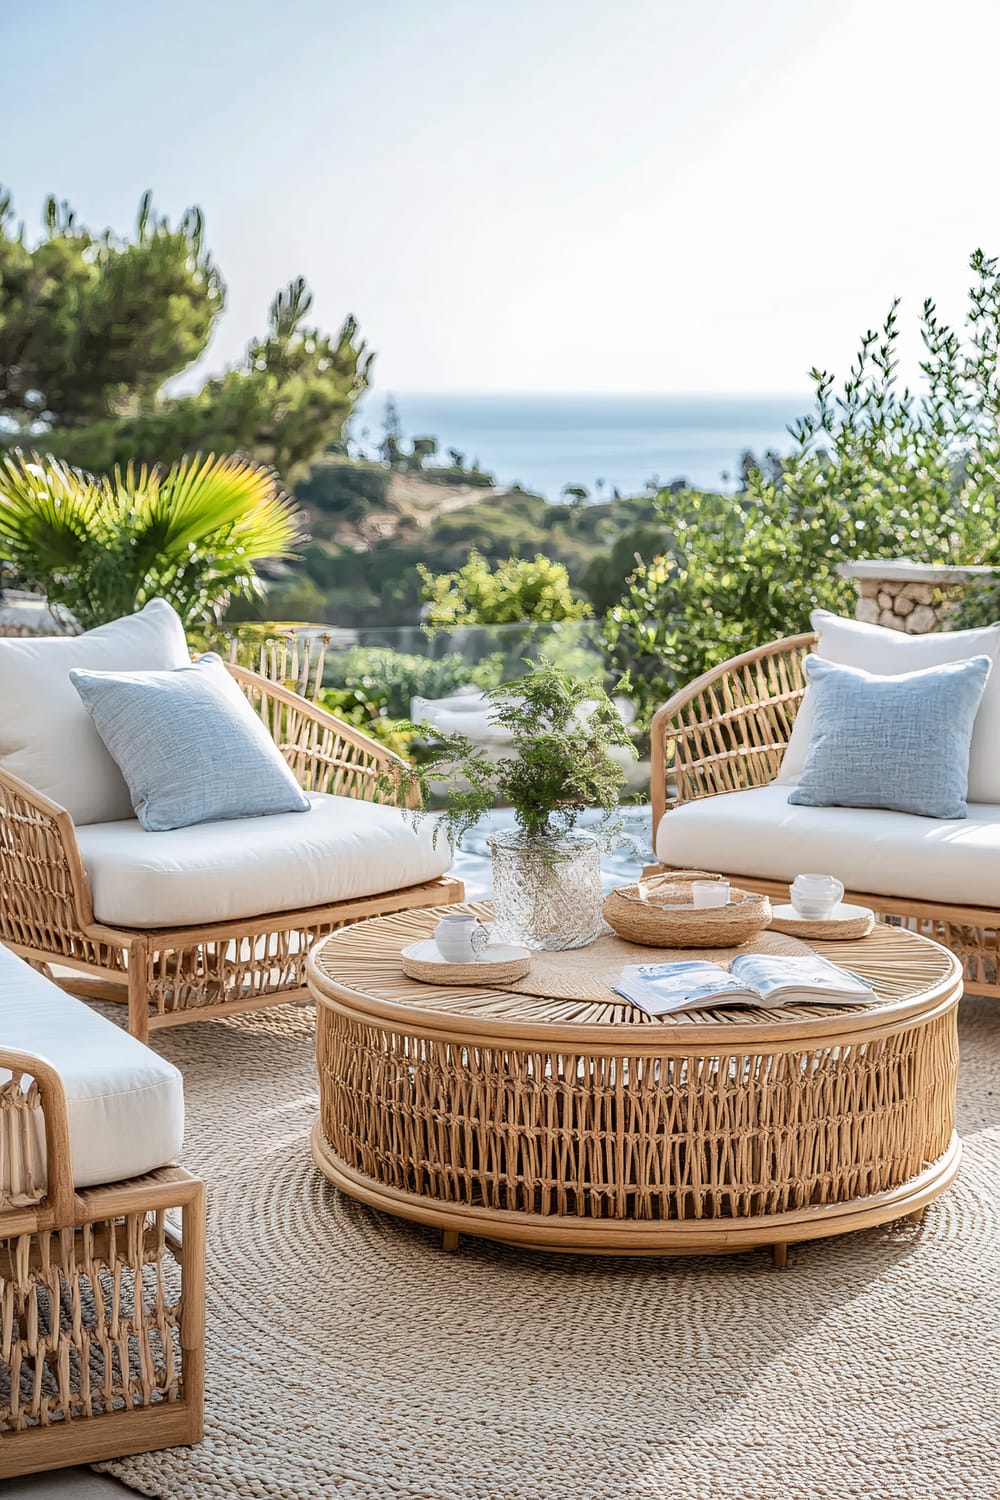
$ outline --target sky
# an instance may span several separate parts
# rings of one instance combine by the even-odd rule
[[[881,319],[892,296],[902,296],[911,327],[925,295],[960,319],[973,247],[1000,254],[1000,196],[996,166],[996,59],[1000,51],[1000,6],[989,0],[622,0],[206,0],[50,0],[42,6],[0,0],[0,54],[30,63],[6,67],[0,175],[33,236],[48,193],[67,199],[90,228],[129,231],[144,189],[173,220],[192,202],[204,210],[208,242],[228,284],[227,308],[198,375],[237,360],[279,285],[302,273],[314,291],[313,321],[332,329],[351,311],[376,355],[378,391],[801,392],[812,365],[844,372],[861,331]],[[912,333],[904,347],[909,374],[920,350]]]

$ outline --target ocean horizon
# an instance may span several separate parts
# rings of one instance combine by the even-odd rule
[[[761,457],[768,449],[787,454],[793,445],[787,426],[811,407],[809,393],[761,395],[694,394],[690,395],[425,393],[373,392],[365,397],[353,426],[354,441],[361,450],[373,455],[383,435],[386,401],[395,401],[404,438],[435,436],[446,464],[449,447],[494,475],[500,486],[518,485],[557,501],[565,485],[584,485],[593,499],[643,493],[652,481],[661,486],[683,479],[700,488],[733,490],[739,482],[741,455],[748,449]]]

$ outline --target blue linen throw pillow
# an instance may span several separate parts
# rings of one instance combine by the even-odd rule
[[[893,676],[881,676],[809,655],[805,664],[815,716],[801,779],[788,798],[789,804],[883,808],[937,818],[965,818],[971,739],[976,716],[993,662],[986,655]]]
[[[77,669],[68,673],[99,734],[126,781],[137,818],[148,832],[164,831],[206,822],[308,811],[310,804],[269,734],[217,654],[207,653],[194,662],[172,670],[139,672],[105,672]]]

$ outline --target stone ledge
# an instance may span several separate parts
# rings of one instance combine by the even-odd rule
[[[846,579],[922,583],[940,587],[956,586],[980,577],[997,573],[1000,569],[984,565],[972,565],[965,567],[954,567],[922,564],[904,559],[846,561],[837,565],[835,570],[838,575]]]

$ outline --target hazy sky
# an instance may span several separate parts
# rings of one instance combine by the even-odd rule
[[[90,227],[130,228],[143,189],[173,218],[192,201],[204,208],[209,242],[228,282],[227,313],[208,357],[213,369],[237,357],[279,284],[302,272],[315,292],[315,320],[329,328],[352,310],[375,351],[378,390],[801,391],[812,363],[844,370],[860,330],[880,317],[896,292],[914,315],[926,293],[960,316],[971,248],[1000,252],[996,71],[1000,45],[1000,5],[986,0],[475,0],[64,0],[29,5],[0,0],[0,51],[6,57],[0,173],[33,233],[47,192],[68,198]]]

